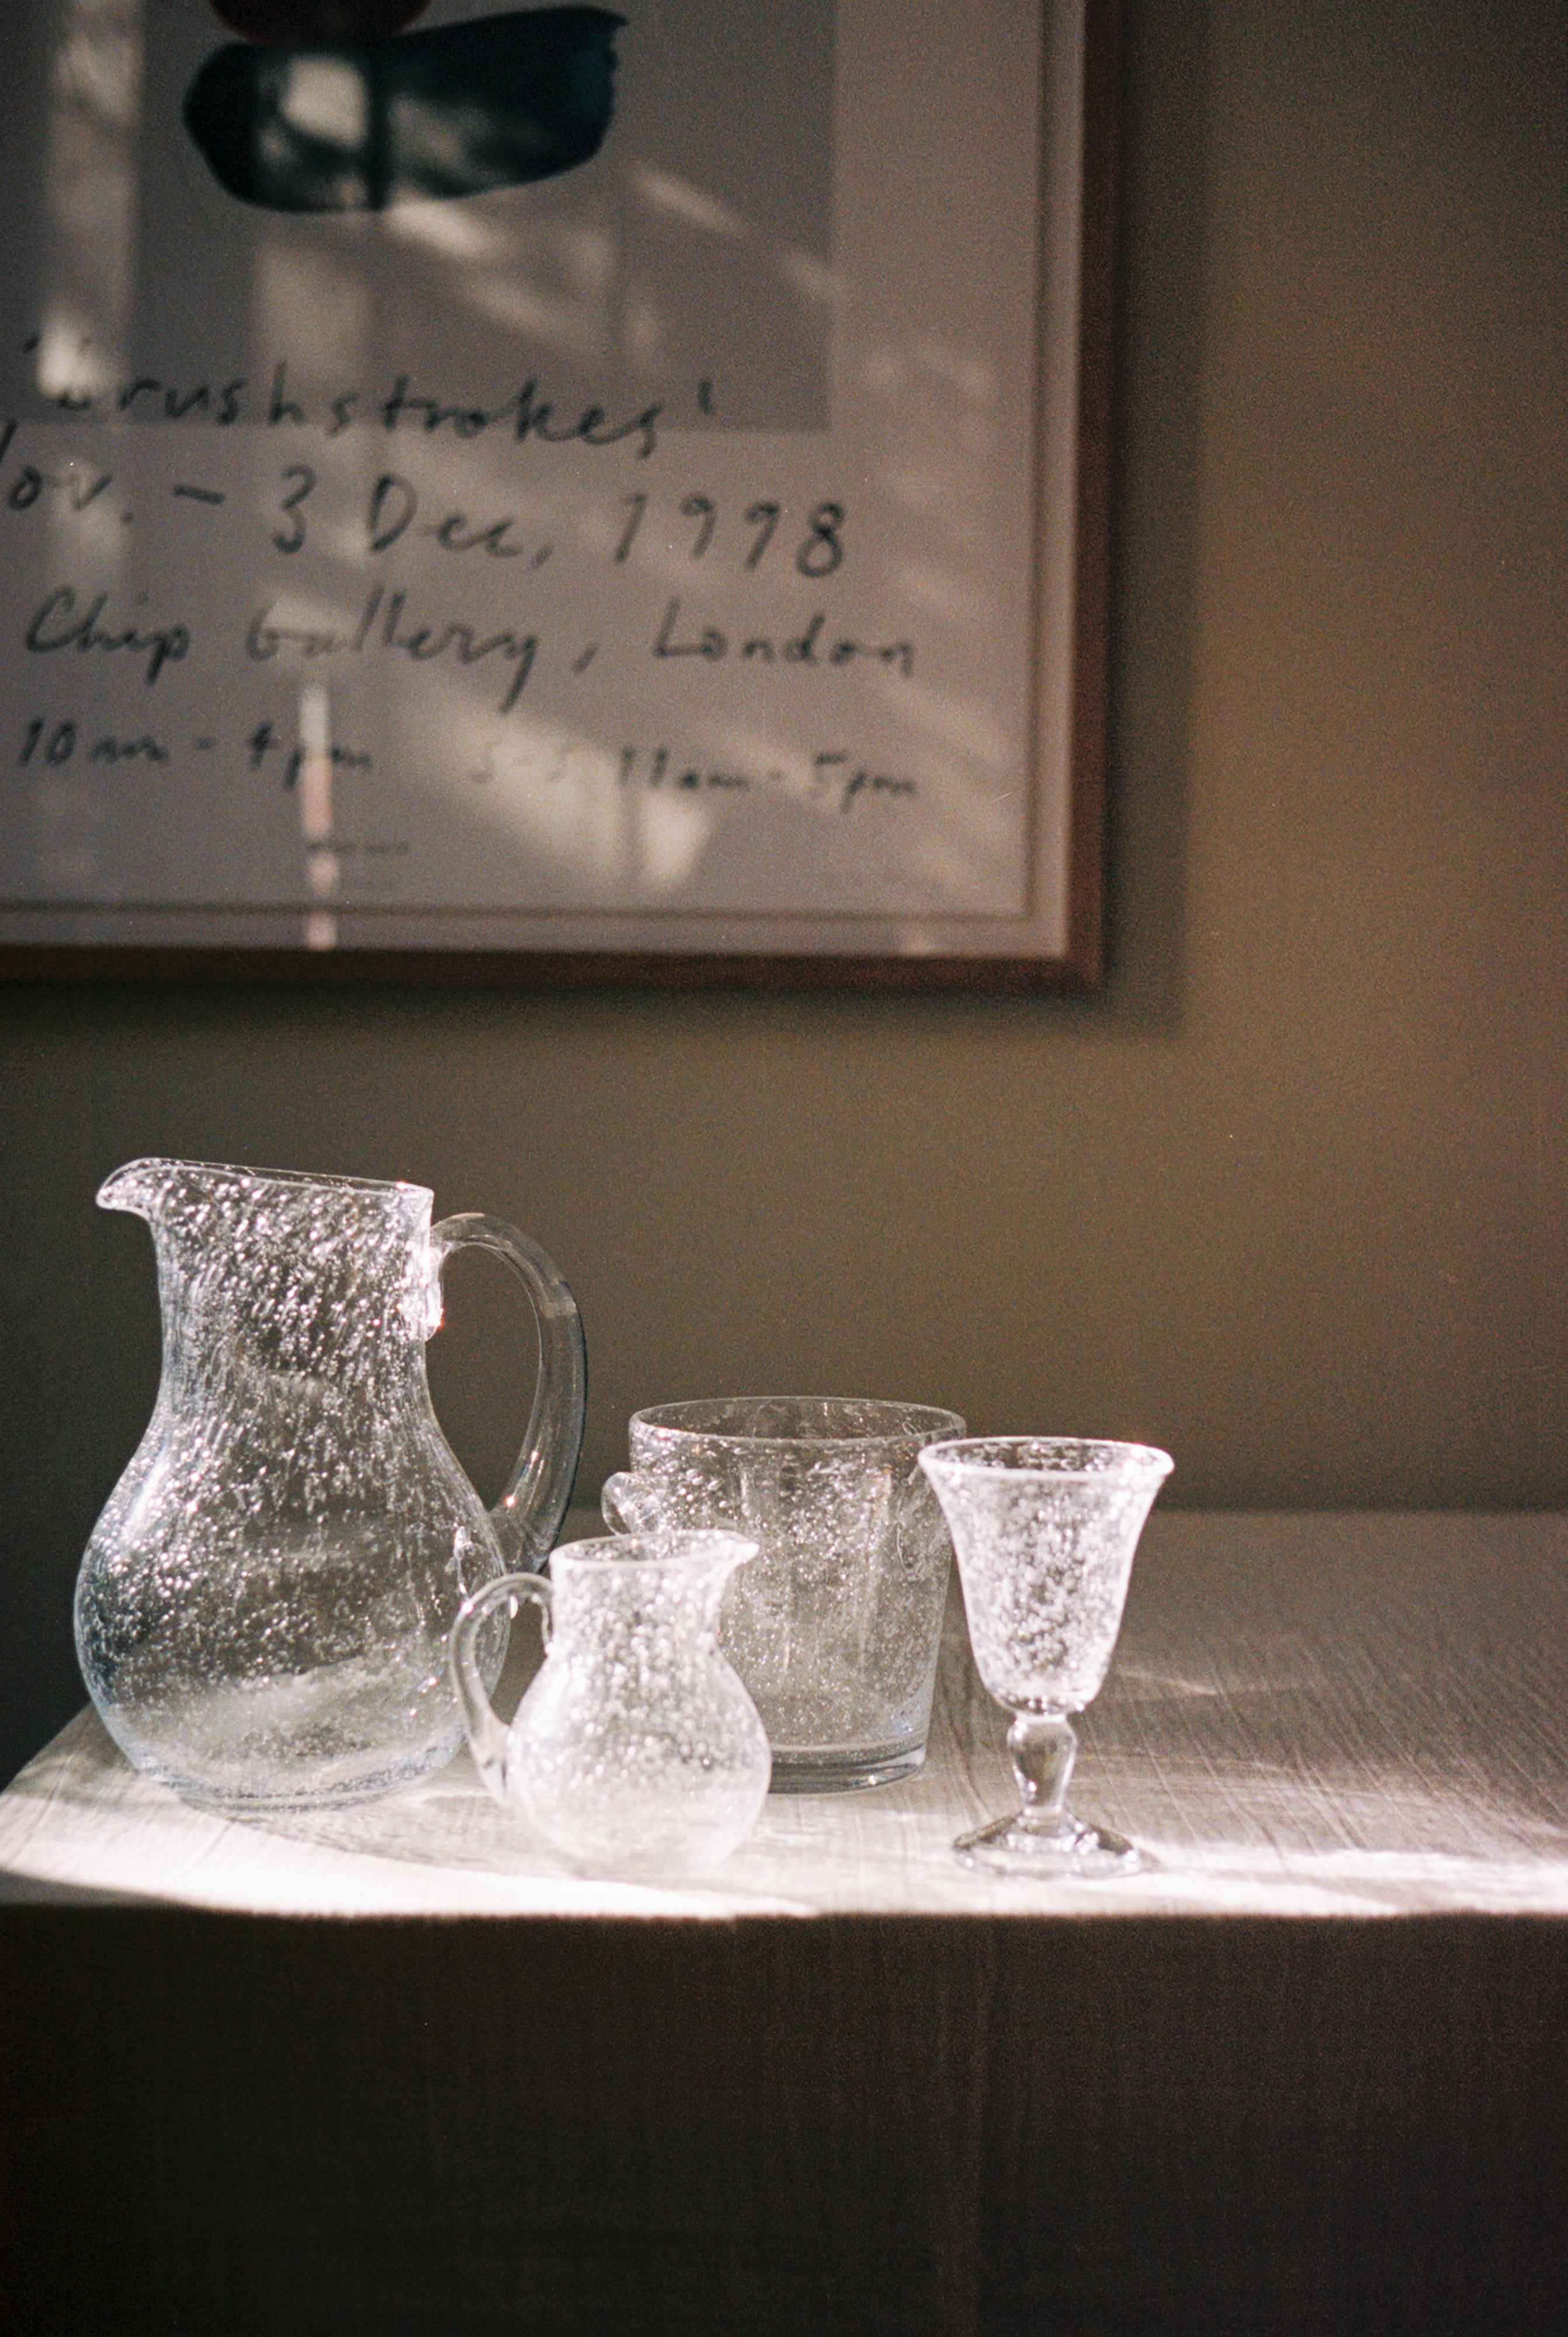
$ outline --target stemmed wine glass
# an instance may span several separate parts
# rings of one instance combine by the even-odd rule
[[[1094,1876],[1134,1872],[1150,1863],[1135,1844],[1071,1815],[1064,1804],[1078,1745],[1072,1721],[1102,1687],[1118,1634],[1136,1545],[1146,1517],[1173,1462],[1156,1448],[1126,1442],[1027,1436],[953,1440],[932,1444],[918,1456],[946,1516],[957,1557],[972,1647],[985,1687],[1014,1715],[1006,1738],[1021,1807],[955,1842],[965,1861],[1014,1874]]]

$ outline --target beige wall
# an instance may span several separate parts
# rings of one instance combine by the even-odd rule
[[[18,1759],[79,1697],[69,1647],[69,1584],[83,1541],[147,1413],[158,1356],[152,1255],[144,1227],[93,1209],[97,1178],[145,1150],[414,1178],[434,1185],[439,1206],[513,1215],[557,1256],[584,1306],[593,1383],[583,1490],[620,1461],[628,1411],[680,1393],[804,1387],[929,1397],[986,1428],[1054,1427],[1157,1438],[1178,1459],[1167,1501],[1226,1506],[1568,1504],[1564,1347],[1563,425],[1565,59],[1560,12],[1524,0],[1148,4],[1130,10],[1120,565],[1113,650],[1112,977],[1093,1002],[878,1001],[24,987],[0,993],[5,1153],[5,1659]],[[456,1271],[431,1372],[455,1443],[493,1491],[524,1395],[511,1300],[478,1265]]]

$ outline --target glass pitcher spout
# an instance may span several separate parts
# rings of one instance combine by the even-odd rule
[[[318,1196],[363,1197],[372,1206],[385,1206],[398,1195],[432,1201],[428,1188],[402,1180],[380,1180],[280,1169],[258,1169],[236,1165],[150,1156],[122,1164],[103,1181],[94,1198],[101,1208],[139,1215],[155,1223],[176,1206],[193,1209],[225,1197],[247,1206],[259,1185]]]
[[[95,1197],[98,1205],[105,1209],[125,1211],[151,1220],[157,1211],[180,1164],[165,1159],[150,1158],[123,1164],[104,1179]]]

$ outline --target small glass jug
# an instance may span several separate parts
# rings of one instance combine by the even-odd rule
[[[433,1194],[416,1186],[146,1159],[118,1169],[98,1192],[100,1205],[145,1217],[156,1245],[163,1331],[162,1373],[152,1421],[96,1525],[78,1574],[75,1638],[83,1677],[105,1726],[132,1762],[194,1803],[238,1814],[371,1799],[445,1764],[462,1743],[463,1723],[445,1658],[448,1631],[465,1598],[513,1564],[537,1562],[550,1548],[568,1501],[583,1430],[585,1359],[579,1313],[563,1277],[534,1243],[498,1218],[464,1214],[431,1226]],[[423,1349],[442,1318],[441,1265],[453,1250],[471,1244],[501,1256],[524,1283],[538,1324],[539,1376],[520,1459],[496,1510],[487,1512],[442,1435],[430,1404]],[[505,1625],[497,1618],[475,1657],[493,1681],[505,1657]]]
[[[756,1558],[756,1544],[729,1532],[671,1532],[564,1544],[550,1558],[551,1579],[524,1573],[490,1583],[466,1604],[451,1636],[451,1662],[480,1776],[497,1803],[516,1812],[564,1863],[582,1871],[662,1881],[701,1869],[729,1854],[754,1824],[768,1793],[771,1765],[768,1739],[756,1708],[716,1641],[715,1622],[725,1584],[735,1566]],[[494,1713],[477,1652],[488,1619],[505,1603],[513,1614],[523,1599],[537,1602],[544,1618],[547,1655],[508,1728]]]

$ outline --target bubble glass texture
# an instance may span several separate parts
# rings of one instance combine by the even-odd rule
[[[661,1405],[636,1413],[630,1423],[631,1472],[610,1478],[603,1493],[605,1521],[620,1530],[730,1528],[757,1541],[760,1557],[733,1578],[720,1613],[720,1639],[761,1715],[772,1749],[774,1791],[830,1791],[880,1785],[915,1772],[924,1760],[952,1549],[942,1515],[916,1463],[926,1444],[963,1433],[960,1418],[932,1407],[876,1399],[789,1397],[715,1399]]]
[[[700,1871],[730,1853],[751,1829],[767,1796],[770,1768],[769,1742],[757,1711],[718,1644],[714,1623],[725,1583],[735,1569],[755,1560],[756,1544],[730,1533],[638,1534],[563,1545],[551,1557],[549,1581],[532,1574],[506,1576],[485,1588],[465,1609],[452,1637],[451,1661],[476,1765],[494,1799],[516,1814],[559,1858],[580,1872],[662,1882]],[[507,1728],[495,1716],[475,1648],[492,1616],[524,1599],[536,1603],[545,1619],[546,1658]]]
[[[1099,1693],[1115,1646],[1139,1536],[1171,1459],[1152,1447],[1103,1441],[1023,1437],[968,1439],[936,1445],[920,1457],[951,1527],[976,1667],[988,1691],[1015,1715],[1006,1738],[1020,1799],[1019,1809],[958,1840],[955,1847],[971,1862],[1017,1873],[1095,1875],[1134,1871],[1148,1862],[1132,1843],[1072,1816],[1064,1805],[1078,1742],[1070,1719]]]
[[[100,1205],[144,1216],[156,1245],[163,1331],[162,1373],[152,1421],[98,1522],[78,1573],[76,1644],[85,1682],[104,1724],[131,1762],[193,1802],[239,1814],[366,1799],[409,1782],[448,1759],[462,1741],[462,1718],[446,1667],[446,1638],[463,1599],[511,1562],[542,1558],[564,1513],[583,1433],[584,1374],[581,1323],[566,1284],[537,1247],[500,1220],[469,1214],[431,1226],[432,1194],[421,1187],[168,1160],[139,1160],[114,1173],[99,1192]],[[453,1249],[468,1244],[495,1251],[524,1282],[539,1327],[540,1371],[523,1450],[503,1501],[488,1513],[446,1442],[430,1405],[423,1350],[441,1319],[440,1266]],[[496,1618],[484,1656],[495,1673],[505,1654],[505,1622]]]

